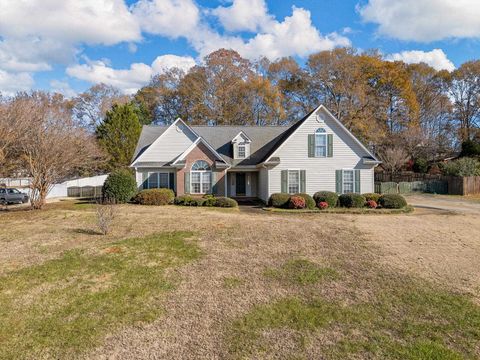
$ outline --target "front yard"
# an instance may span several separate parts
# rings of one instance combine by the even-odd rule
[[[99,235],[95,226],[95,209],[91,205],[67,201],[48,205],[48,209],[40,212],[0,212],[0,358],[172,358],[184,359],[217,358],[304,358],[447,359],[478,358],[480,354],[480,226],[477,213],[456,214],[421,209],[409,214],[300,214],[296,216],[275,212],[246,212],[230,209],[120,205],[111,234]]]

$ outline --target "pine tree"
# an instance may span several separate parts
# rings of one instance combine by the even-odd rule
[[[108,164],[109,170],[128,166],[131,162],[132,158],[141,130],[141,125],[136,111],[134,105],[130,104],[119,105],[115,104],[110,111],[108,111],[103,122],[96,128],[96,135],[100,146],[110,157]]]

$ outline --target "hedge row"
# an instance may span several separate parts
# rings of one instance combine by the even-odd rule
[[[316,207],[323,209],[330,207],[359,208],[367,207],[372,208],[380,207],[390,209],[399,209],[405,207],[407,203],[403,196],[395,194],[387,194],[383,195],[371,193],[364,194],[348,193],[339,195],[334,192],[324,191],[319,191],[312,197],[307,194],[296,194],[292,195],[285,193],[275,193],[271,195],[268,201],[268,206],[279,208],[304,209],[313,209]]]
[[[226,197],[215,197],[212,195],[206,195],[202,198],[193,197],[189,195],[184,195],[174,198],[174,205],[187,206],[194,206],[217,207],[221,207],[228,208],[237,207],[238,203],[233,199]]]

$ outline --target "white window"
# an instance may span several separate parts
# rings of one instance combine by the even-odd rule
[[[321,128],[320,128],[316,130],[315,135],[315,157],[326,157],[327,155],[327,135],[325,129]]]
[[[288,192],[291,194],[299,193],[300,191],[300,174],[299,170],[289,170],[288,173]]]
[[[191,193],[196,194],[203,194],[211,192],[211,169],[207,162],[203,160],[197,160],[192,166],[190,174],[191,189]]]
[[[245,158],[246,154],[246,150],[245,145],[238,145],[238,158]]]
[[[147,183],[148,189],[163,188],[169,188],[169,173],[164,172],[160,173],[156,172],[151,172],[153,173],[148,173],[148,181]]]
[[[343,170],[343,192],[346,193],[353,193],[354,191],[354,183],[355,181],[354,170]]]

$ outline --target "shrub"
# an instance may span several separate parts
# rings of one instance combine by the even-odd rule
[[[174,199],[174,204],[177,205],[188,206],[192,206],[192,202],[194,201],[194,198],[188,195],[181,195],[183,196],[179,196]]]
[[[304,209],[306,206],[306,202],[304,198],[299,196],[294,196],[296,195],[289,197],[288,207],[291,209]]]
[[[328,203],[329,207],[335,207],[337,204],[338,200],[338,196],[335,192],[325,191],[320,191],[315,193],[313,197],[314,201],[318,204],[320,202],[324,202]]]
[[[364,196],[367,202],[370,200],[374,200],[377,204],[379,199],[381,195],[382,194],[372,193],[366,193],[361,195]]]
[[[139,204],[146,205],[163,205],[172,204],[175,198],[174,193],[171,189],[161,188],[163,189],[150,189],[141,191],[135,196],[134,201]]]
[[[480,156],[480,142],[472,140],[467,140],[463,142],[462,143],[461,151],[460,155],[461,157],[476,156]]]
[[[215,205],[213,206],[220,207],[231,208],[239,206],[238,205],[238,203],[233,199],[226,197],[218,197],[217,199],[216,197]]]
[[[339,203],[341,207],[352,208],[360,208],[364,207],[366,201],[364,197],[362,195],[354,193],[347,193],[339,196]]]
[[[371,199],[369,200],[367,200],[366,204],[368,208],[374,209],[378,206],[376,201]]]
[[[386,194],[381,196],[379,200],[379,204],[382,208],[395,209],[399,209],[404,207],[408,204],[407,203],[404,197],[400,195],[396,194]]]
[[[305,201],[305,207],[309,209],[315,209],[316,205],[316,203],[312,196],[308,195],[310,194],[302,193],[298,193],[293,196],[295,196],[302,197]]]
[[[269,206],[277,208],[284,208],[288,206],[289,198],[290,200],[290,195],[286,193],[275,193],[270,196],[270,197],[268,201],[268,206]]]
[[[428,170],[428,165],[429,167],[428,161],[424,158],[420,158],[422,157],[415,159],[412,168],[414,172],[422,173],[426,173]]]
[[[207,197],[204,197],[203,201],[203,205],[202,206],[210,207],[214,207],[217,199],[212,195],[211,195]]]
[[[129,170],[125,169],[120,169],[111,173],[107,178],[104,183],[102,190],[103,200],[110,203],[125,203],[129,201],[135,194],[137,190],[137,185],[135,180],[133,176]]]
[[[480,161],[472,158],[465,157],[443,164],[443,171],[445,175],[458,176],[466,177],[467,176],[480,176]]]
[[[204,206],[206,199],[202,198],[192,198],[190,205],[191,206],[197,206],[199,207]]]
[[[95,210],[96,215],[97,225],[100,231],[103,235],[107,235],[110,232],[111,226],[116,216],[116,209],[114,204],[105,202],[107,203],[101,204],[97,204]]]
[[[317,205],[319,209],[323,210],[328,208],[329,206],[329,204],[328,203],[324,201],[320,201]]]

